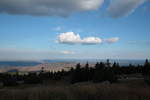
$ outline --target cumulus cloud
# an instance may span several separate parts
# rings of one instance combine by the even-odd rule
[[[81,39],[82,44],[97,44],[102,42],[102,39],[101,39],[97,37],[86,37],[85,39],[84,37],[82,41]]]
[[[141,5],[146,1],[148,0],[111,0],[110,4],[108,8],[108,13],[111,17],[116,18],[126,16],[132,13],[132,11],[133,13],[135,9]]]
[[[68,51],[67,50],[60,52],[63,54],[74,54],[76,53],[72,51]]]
[[[64,32],[66,33],[61,33],[59,34],[57,42],[59,43],[66,44],[80,44],[89,45],[93,45],[102,43],[106,42],[107,43],[113,43],[118,41],[119,39],[120,38],[116,37],[106,39],[102,39],[98,37],[86,37],[82,39],[81,39],[80,35],[73,32]]]
[[[86,11],[98,9],[102,5],[104,0],[0,0],[0,13],[17,14],[21,14],[37,16],[68,16],[70,14],[75,12]]]
[[[65,32],[67,33],[63,33],[59,34],[58,38],[58,42],[60,43],[67,44],[97,44],[102,42],[103,41],[99,38],[95,37],[88,37],[81,39],[79,34],[75,34],[74,32]]]
[[[65,33],[61,33],[58,37],[58,41],[59,43],[63,43],[66,44],[64,43],[69,44],[74,44],[81,43],[81,40],[79,34],[75,34],[74,32],[67,32]]]
[[[119,37],[111,37],[113,38],[104,39],[103,41],[107,42],[108,43],[114,43],[118,41],[119,39]]]

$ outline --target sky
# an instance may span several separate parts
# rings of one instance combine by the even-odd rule
[[[55,59],[114,59],[141,59],[150,58],[150,7],[150,0],[0,0],[0,61],[21,60],[32,60]]]

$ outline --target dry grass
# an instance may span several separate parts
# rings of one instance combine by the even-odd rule
[[[70,85],[50,85],[44,86],[40,85],[32,87],[24,88],[17,88],[19,87],[13,88],[8,88],[0,89],[0,100],[150,100],[150,87],[143,85],[141,81],[137,82],[126,83],[110,84],[96,84],[88,82],[90,83],[85,83]]]

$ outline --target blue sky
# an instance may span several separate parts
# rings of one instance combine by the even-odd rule
[[[116,0],[108,1],[110,0],[92,0],[96,2],[88,2],[88,6],[84,6],[87,2],[83,0],[79,0],[70,2],[67,2],[67,0],[61,0],[65,2],[60,5],[58,0],[56,0],[54,7],[50,8],[44,12],[39,10],[36,11],[33,9],[29,12],[26,5],[22,6],[17,6],[20,5],[24,5],[17,0],[13,0],[15,5],[17,1],[17,5],[16,5],[10,6],[11,0],[7,0],[6,2],[0,0],[0,6],[2,3],[4,7],[0,7],[0,55],[0,60],[30,60],[53,59],[64,59],[73,58],[82,59],[86,58],[103,59],[109,58],[116,59],[144,59],[150,57],[150,38],[150,4],[149,0],[132,0],[135,2],[131,2],[131,0],[127,0],[127,2]],[[59,7],[63,9],[63,13],[59,11]],[[118,8],[115,8],[119,1],[121,6],[118,5]],[[51,2],[45,7],[51,7]],[[66,3],[72,5],[66,8]],[[34,5],[30,5],[30,6],[34,8]],[[15,10],[19,8],[21,10]],[[30,1],[35,1],[33,0],[27,0]],[[48,1],[54,1],[50,0]]]

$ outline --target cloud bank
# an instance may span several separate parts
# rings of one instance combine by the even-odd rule
[[[0,0],[0,11],[1,13],[16,14],[26,15],[41,16],[67,16],[71,14],[71,13],[85,11],[93,10],[98,9],[102,5],[104,0]]]
[[[124,17],[122,16],[127,16],[133,12],[134,12],[134,10],[144,3],[144,2],[148,0],[111,0],[110,4],[108,8],[108,13],[111,17],[115,18]]]
[[[80,35],[73,32],[67,32],[63,33],[60,33],[58,37],[57,42],[63,44],[77,44],[92,45],[104,43],[114,43],[118,41],[120,39],[118,37],[114,37],[106,39],[102,39],[98,37],[86,37],[82,39],[81,39]]]
[[[104,1],[105,0],[0,0],[0,13],[16,14],[21,15],[41,16],[61,16],[65,17],[68,16],[73,13],[78,12],[86,11],[95,10],[99,8],[103,5]],[[130,14],[137,8],[141,5],[146,1],[150,1],[148,0],[110,0],[110,5],[108,5],[108,13],[111,17],[116,18],[129,15]]]

